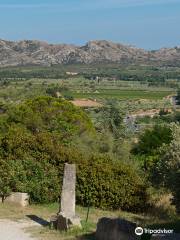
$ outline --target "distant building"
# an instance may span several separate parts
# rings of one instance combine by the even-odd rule
[[[67,75],[75,76],[79,74],[76,72],[66,72],[66,76]]]

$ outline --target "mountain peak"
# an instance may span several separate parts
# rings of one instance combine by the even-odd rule
[[[180,52],[178,47],[172,48],[163,48],[159,50],[155,51],[147,51],[130,46],[105,40],[94,40],[90,41],[83,46],[79,46],[64,44],[48,44],[47,42],[35,40],[29,40],[15,41],[17,42],[2,40],[1,38],[0,43],[0,66],[7,66],[30,65],[46,65],[48,66],[52,64],[80,63],[104,63],[108,62],[113,63],[136,63],[161,62],[171,64],[176,61],[180,62]]]

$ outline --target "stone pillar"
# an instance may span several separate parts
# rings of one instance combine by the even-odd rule
[[[57,223],[57,229],[62,230],[67,230],[72,226],[74,226],[81,227],[80,218],[76,216],[75,211],[75,199],[76,193],[75,189],[76,183],[76,168],[75,164],[65,164],[64,173],[62,190],[61,197],[61,204],[60,208],[61,210],[59,214],[58,212]]]
[[[75,216],[75,203],[76,199],[75,198],[76,194],[75,190],[76,178],[76,168],[75,164],[65,164],[64,174],[62,191],[61,198],[61,214],[65,215],[66,217],[70,217]]]

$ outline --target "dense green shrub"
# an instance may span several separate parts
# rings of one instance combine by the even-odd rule
[[[29,193],[33,202],[43,203],[56,201],[59,197],[62,182],[64,163],[76,163],[77,167],[77,203],[87,206],[89,204],[96,207],[111,209],[122,209],[138,211],[138,210],[143,209],[147,199],[146,192],[146,188],[142,179],[135,171],[135,169],[120,162],[114,161],[108,157],[101,155],[91,157],[88,159],[76,149],[63,146],[52,140],[51,135],[39,133],[40,134],[33,135],[21,128],[14,128],[9,130],[9,133],[2,139],[1,146],[1,155],[6,162],[11,167],[10,171],[14,172],[13,179],[8,186],[10,187],[12,191],[24,191]]]
[[[71,136],[79,137],[86,132],[93,132],[93,128],[90,121],[85,113],[71,104],[63,100],[54,99],[50,97],[39,97],[18,106],[14,109],[7,113],[6,120],[2,125],[5,130],[1,136],[0,143],[1,172],[0,183],[5,183],[5,185],[0,185],[0,193],[7,194],[11,191],[18,191],[29,192],[32,202],[44,203],[57,201],[61,191],[63,172],[65,163],[76,163],[77,167],[77,203],[85,206],[90,205],[106,209],[124,209],[134,211],[143,210],[147,200],[146,187],[143,181],[134,168],[124,164],[120,161],[115,161],[111,158],[105,155],[96,155],[81,153],[77,146],[71,144]],[[63,139],[58,136],[63,136]]]
[[[60,194],[60,179],[56,167],[49,163],[45,160],[41,162],[39,162],[29,159],[27,159],[22,162],[21,163],[21,170],[20,172],[19,179],[21,179],[21,185],[19,182],[16,187],[16,191],[28,192],[30,194],[30,198],[32,202],[41,203],[45,203],[57,201]]]
[[[68,142],[70,141],[72,136],[76,135],[80,136],[84,132],[92,131],[93,127],[91,122],[87,115],[80,108],[76,107],[68,101],[51,97],[38,97],[19,105],[12,109],[8,113],[8,117],[7,121],[10,125],[14,124],[22,126],[32,133],[35,134],[42,132],[47,132],[55,134],[61,141]]]
[[[166,125],[156,125],[151,129],[146,129],[144,132],[140,137],[138,143],[133,147],[132,152],[134,155],[136,159],[138,159],[141,164],[143,169],[149,173],[158,159],[159,157],[159,150],[163,144],[168,144],[171,142],[172,138],[172,131],[170,127]]]
[[[161,150],[161,155],[159,159],[154,166],[152,175],[156,181],[153,181],[157,184],[161,186],[164,186],[171,190],[173,194],[173,201],[175,204],[177,208],[178,212],[180,212],[180,204],[179,206],[180,198],[180,129],[179,125],[173,125],[172,128],[173,135],[173,139],[169,145],[165,145]]]
[[[51,164],[49,164],[46,160],[41,162],[34,161],[34,159],[27,159],[19,160],[6,159],[4,162],[6,162],[6,165],[0,161],[0,166],[3,170],[3,174],[1,174],[0,181],[1,184],[0,189],[0,195],[5,198],[9,193],[13,191],[18,192],[28,192],[30,196],[30,201],[38,203],[45,203],[57,201],[60,193],[60,179],[58,176],[58,172],[56,168]]]
[[[4,201],[6,197],[10,194],[12,190],[11,185],[13,181],[14,183],[14,173],[12,165],[7,161],[3,159],[0,159],[0,197],[2,198],[2,202]]]
[[[170,142],[172,139],[172,133],[171,128],[165,125],[161,126],[162,125],[155,125],[153,129],[147,129],[140,137],[139,141],[133,150],[133,153],[138,154],[144,154],[153,155],[154,152],[165,143],[170,143]]]
[[[147,200],[146,187],[141,177],[135,171],[133,168],[120,162],[113,162],[109,157],[103,156],[93,156],[90,160],[78,166],[77,185],[77,200],[81,205],[88,206],[88,205],[106,209],[121,209],[135,211],[144,210]]]

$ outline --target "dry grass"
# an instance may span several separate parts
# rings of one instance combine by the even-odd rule
[[[118,211],[105,211],[92,208],[90,210],[88,222],[85,221],[87,216],[87,209],[78,206],[76,210],[82,221],[83,230],[74,229],[67,233],[60,233],[56,231],[50,230],[49,227],[31,227],[26,230],[36,237],[41,240],[73,240],[77,239],[86,240],[93,239],[92,233],[96,230],[96,224],[99,218],[104,217],[122,217],[128,219],[132,221],[143,218],[141,215],[132,214],[124,212]],[[26,215],[32,215],[37,216],[41,219],[43,219],[49,222],[50,216],[58,212],[58,204],[38,205],[32,205],[28,207],[24,208],[7,204],[0,204],[0,219],[20,220],[28,221],[30,220]]]
[[[173,204],[172,206],[172,194],[168,193],[165,193],[160,195],[155,198],[153,203],[152,205],[151,212],[155,217],[161,216],[161,218],[165,218],[166,219],[171,218],[176,216],[176,208]]]
[[[119,217],[135,222],[140,225],[162,224],[166,222],[165,219],[160,219],[155,216],[155,217],[139,214],[134,214],[122,211],[105,211],[93,208],[90,209],[89,218],[87,224],[85,220],[87,215],[87,209],[78,206],[76,210],[78,215],[82,218],[82,226],[83,226],[82,230],[77,229],[73,229],[67,233],[61,233],[57,231],[50,230],[48,226],[44,227],[43,226],[37,227],[31,227],[26,230],[32,233],[32,235],[36,237],[40,240],[92,240],[94,239],[92,234],[95,230],[98,219],[102,217]],[[29,221],[28,215],[32,215],[36,216],[41,219],[48,221],[52,215],[58,212],[58,204],[38,205],[32,205],[26,208],[16,207],[12,205],[8,204],[0,204],[0,219],[20,220]]]

